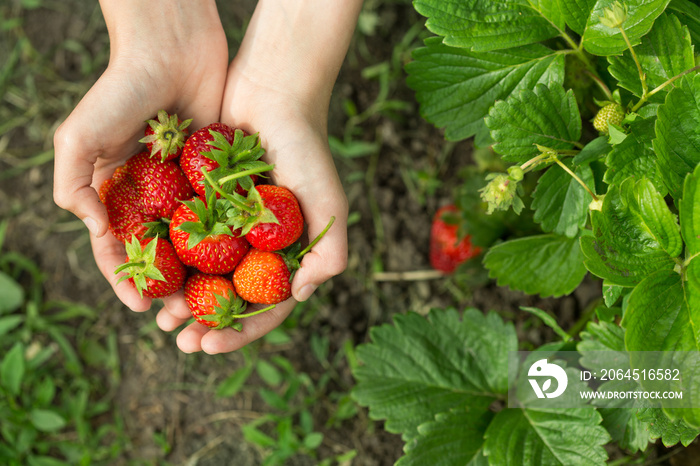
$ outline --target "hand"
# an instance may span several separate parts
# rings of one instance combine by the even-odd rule
[[[54,137],[55,161],[54,200],[59,206],[72,212],[84,221],[91,233],[92,248],[97,265],[123,303],[134,311],[144,311],[150,308],[150,299],[141,299],[133,287],[124,281],[118,285],[114,269],[125,260],[124,246],[108,232],[107,214],[96,193],[104,180],[110,178],[114,170],[138,151],[146,120],[154,117],[161,108],[193,120],[190,131],[219,120],[220,107],[226,76],[228,57],[226,38],[213,1],[200,2],[195,12],[184,1],[182,9],[172,0],[156,0],[148,2],[149,15],[143,14],[144,4],[142,0],[102,0],[102,8],[110,35],[111,53],[108,68],[56,132]],[[187,307],[181,292],[164,300],[166,308],[183,310]]]
[[[308,227],[308,235],[311,240],[322,231],[333,215],[337,220],[320,242],[304,257],[292,283],[293,297],[271,310],[243,321],[243,329],[240,333],[232,329],[212,330],[198,323],[191,324],[178,335],[177,344],[185,352],[203,351],[213,353],[234,351],[261,337],[279,325],[289,314],[297,302],[306,300],[321,283],[344,270],[347,263],[347,200],[331,156],[327,141],[327,113],[331,90],[345,54],[361,3],[355,0],[355,8],[349,8],[350,2],[328,2],[324,0],[318,5],[311,1],[268,2],[261,0],[246,33],[242,46],[229,68],[221,115],[222,122],[252,132],[259,132],[266,151],[265,161],[275,165],[271,182],[291,189],[298,199]],[[175,329],[190,317],[183,309],[165,308],[157,316],[158,325],[165,330]],[[339,28],[328,27],[334,37],[332,41],[310,35],[307,21],[317,25],[325,22],[314,16],[318,11],[337,20]],[[271,31],[279,32],[284,37],[276,37]]]

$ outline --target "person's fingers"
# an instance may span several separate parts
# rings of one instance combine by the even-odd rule
[[[184,298],[184,290],[182,289],[163,299],[163,306],[156,316],[157,325],[164,331],[173,331],[192,317],[191,313]]]
[[[293,309],[296,303],[295,299],[291,299],[279,304],[274,308],[261,314],[247,318],[241,319],[242,327],[242,331],[239,332],[231,328],[226,328],[218,330],[211,330],[202,335],[200,346],[201,350],[209,354],[217,354],[235,351],[260,338],[281,324]],[[252,311],[254,307],[249,307],[247,311]],[[178,337],[178,345],[182,349],[180,345],[180,340]],[[257,305],[255,307],[259,308],[261,306]]]
[[[124,263],[126,256],[125,250],[123,244],[110,233],[98,238],[91,235],[91,240],[93,252],[98,268],[105,277],[122,303],[132,310],[138,312],[142,312],[148,310],[151,305],[151,300],[147,298],[141,298],[135,287],[130,284],[127,280],[117,283],[122,274],[118,275],[114,273],[116,267]]]
[[[185,353],[192,353],[202,351],[202,347],[201,343],[205,334],[212,331],[211,329],[197,322],[194,322],[182,330],[177,336],[176,341],[178,348]]]

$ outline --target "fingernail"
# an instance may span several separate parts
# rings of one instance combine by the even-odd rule
[[[98,230],[98,225],[96,221],[90,217],[87,217],[82,220],[90,232],[93,236],[97,236]]]
[[[301,288],[302,289],[298,292],[297,299],[299,301],[304,301],[308,300],[313,293],[314,293],[317,288],[317,286],[313,284],[308,284]]]

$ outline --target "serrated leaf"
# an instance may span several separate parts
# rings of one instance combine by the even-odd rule
[[[603,10],[610,7],[616,0],[598,0],[589,17],[582,39],[583,47],[591,54],[604,56],[617,55],[627,49],[627,44],[619,28],[610,28],[602,23],[600,18],[604,16]],[[627,9],[627,17],[623,25],[626,34],[632,46],[639,44],[642,37],[650,31],[656,18],[664,11],[670,0],[625,0],[624,4]]]
[[[700,165],[697,166],[692,174],[686,177],[684,184],[683,196],[679,204],[679,212],[682,237],[685,243],[687,259],[700,253]]]
[[[636,182],[633,178],[629,178],[619,186],[612,186],[605,196],[601,211],[591,211],[591,220],[594,236],[581,238],[581,248],[585,257],[585,264],[589,271],[611,284],[628,287],[636,285],[650,274],[659,270],[671,270],[676,265],[672,257],[677,256],[682,248],[677,221],[666,205],[662,196],[656,192],[649,180],[643,179]]]
[[[482,451],[484,434],[494,416],[491,411],[481,411],[475,412],[464,409],[437,414],[434,420],[418,426],[419,435],[404,447],[406,455],[400,458],[396,466],[450,466],[454,465],[475,466],[486,466],[488,462]]]
[[[426,26],[433,33],[444,36],[444,43],[451,46],[466,48],[477,51],[488,51],[520,46],[535,43],[558,36],[564,28],[564,19],[556,3],[548,0],[534,0],[526,2],[515,2],[508,0],[414,0],[413,4],[417,12],[427,17]]]
[[[484,450],[488,457],[489,464],[545,465],[600,465],[605,463],[607,455],[603,447],[610,439],[604,428],[600,426],[601,418],[598,412],[590,407],[560,409],[537,406],[524,409],[504,409],[497,414],[487,430]]]
[[[648,90],[652,90],[677,75],[695,66],[694,54],[689,32],[680,22],[676,16],[667,14],[660,14],[649,34],[642,38],[640,45],[634,47],[636,56],[646,76]],[[608,58],[610,65],[609,70],[612,76],[618,80],[619,86],[628,90],[638,97],[642,97],[642,86],[637,66],[628,50],[622,55]],[[666,95],[674,86],[670,85],[652,96],[649,101],[663,103]]]
[[[700,119],[700,74],[692,77],[685,77],[681,79],[681,84],[673,89],[668,95],[664,104],[659,107],[657,120],[655,128],[656,138],[653,142],[653,146],[658,158],[658,163],[662,177],[671,195],[676,199],[680,197],[684,179],[688,173],[691,173],[700,162],[700,133],[697,129],[697,123]]]
[[[630,125],[626,138],[619,144],[614,146],[605,159],[607,169],[604,175],[604,182],[619,185],[622,181],[631,176],[638,178],[645,177],[649,179],[660,193],[665,194],[667,190],[657,166],[657,158],[652,146],[652,141],[654,137],[654,130],[655,120],[638,118]]]
[[[596,3],[596,0],[559,0],[559,6],[565,19],[566,24],[574,31],[578,34],[582,35],[591,12]]]
[[[558,165],[553,165],[539,178],[537,186],[534,192],[531,207],[535,211],[534,221],[541,224],[542,229],[546,232],[551,232],[571,238],[578,236],[579,230],[584,227],[588,216],[588,208],[592,200],[590,194],[569,174]],[[575,169],[576,175],[594,192],[595,184],[593,172],[589,165],[582,165]],[[571,160],[563,162],[572,169]]]
[[[538,294],[543,297],[553,296],[557,297],[571,293],[582,281],[586,273],[586,269],[583,264],[583,258],[576,238],[548,234],[512,240],[500,244],[491,248],[484,258],[484,265],[489,271],[489,277],[497,279],[499,286],[507,286],[531,294]]]
[[[524,163],[539,152],[537,144],[553,149],[567,150],[572,148],[581,137],[581,119],[573,90],[566,91],[558,82],[548,86],[538,83],[533,90],[525,89],[513,94],[504,101],[496,102],[486,118],[486,123],[491,131],[491,136],[496,143],[493,147],[495,151],[502,155],[504,160],[510,162]]]
[[[436,413],[457,409],[485,410],[492,401],[503,396],[508,390],[508,352],[517,350],[517,340],[513,324],[506,324],[494,312],[486,315],[475,309],[466,310],[462,318],[455,309],[437,310],[431,310],[426,319],[414,313],[394,316],[394,326],[385,325],[371,329],[371,343],[359,346],[356,354],[363,364],[357,367],[354,372],[357,383],[351,394],[360,405],[370,407],[370,416],[374,419],[386,419],[385,427],[389,432],[402,433],[405,440],[416,437],[419,425],[433,420]]]
[[[607,137],[601,136],[591,141],[572,159],[575,166],[587,164],[600,159],[610,152],[611,146],[609,145]]]
[[[666,447],[670,447],[680,442],[682,445],[687,446],[700,434],[699,430],[690,426],[681,419],[673,420],[673,421],[666,416],[661,408],[646,407],[638,409],[637,414],[638,419],[647,426],[651,439],[657,439],[661,438],[662,442]]]
[[[537,83],[550,84],[564,82],[564,56],[544,46],[536,44],[493,52],[476,52],[444,45],[440,39],[434,37],[426,40],[425,47],[414,50],[412,62],[406,65],[407,83],[415,92],[422,116],[439,128],[445,128],[445,137],[449,140],[460,140],[473,136],[484,125],[483,119],[495,101],[505,99],[515,91],[534,88]]]
[[[700,6],[693,2],[688,0],[671,0],[666,11],[671,12],[678,17],[682,24],[688,27],[693,43],[696,44],[700,43]]]

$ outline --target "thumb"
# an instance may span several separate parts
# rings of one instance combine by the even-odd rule
[[[347,215],[341,218],[337,218],[325,235],[303,258],[300,269],[296,273],[292,285],[293,297],[298,301],[306,301],[321,284],[332,277],[343,272],[347,266]],[[309,237],[314,238],[322,232],[326,225],[309,224]]]

